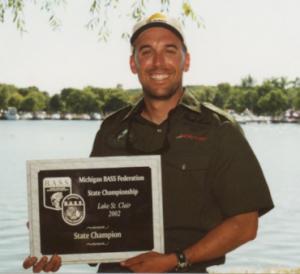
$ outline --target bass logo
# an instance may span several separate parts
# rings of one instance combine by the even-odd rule
[[[78,225],[84,221],[86,213],[85,205],[85,202],[81,196],[77,194],[68,194],[62,201],[62,218],[64,222],[72,226],[74,226]]]
[[[61,210],[62,206],[61,206],[63,198],[72,193],[72,185],[71,178],[69,177],[48,177],[43,179],[43,201],[44,207],[49,209],[58,211]]]

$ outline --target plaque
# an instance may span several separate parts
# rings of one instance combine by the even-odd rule
[[[30,228],[30,251],[32,256],[59,254],[62,258],[63,263],[94,263],[120,261],[148,251],[164,252],[161,170],[160,156],[123,156],[119,157],[105,157],[82,159],[46,160],[27,161],[28,201]]]

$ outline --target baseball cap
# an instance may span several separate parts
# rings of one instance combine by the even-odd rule
[[[183,32],[182,27],[180,23],[176,18],[170,17],[167,16],[161,13],[154,13],[154,14],[143,20],[134,25],[132,34],[130,40],[131,46],[137,38],[143,31],[152,27],[162,27],[168,29],[178,36],[182,42],[185,48],[186,48],[184,35]]]

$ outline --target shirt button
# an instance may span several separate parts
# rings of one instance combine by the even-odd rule
[[[162,133],[162,129],[161,128],[157,128],[157,133]]]
[[[182,164],[181,168],[182,170],[186,170],[186,164],[184,164],[186,163]]]

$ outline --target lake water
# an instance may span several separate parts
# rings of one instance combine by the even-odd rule
[[[260,219],[259,232],[256,240],[230,253],[227,257],[227,262],[225,266],[213,268],[213,271],[232,272],[238,268],[238,272],[255,271],[267,271],[271,269],[286,268],[294,269],[300,267],[300,130],[300,125],[292,124],[249,124],[243,126],[247,137],[253,148],[261,164],[270,187],[276,208]],[[76,158],[88,157],[92,146],[93,140],[100,123],[93,121],[0,121],[0,248],[0,273],[15,272],[30,272],[22,270],[21,266],[23,258],[29,254],[28,232],[26,226],[27,217],[26,160],[35,159]],[[84,265],[70,265],[61,267],[60,272],[80,272],[95,273],[95,268]]]

